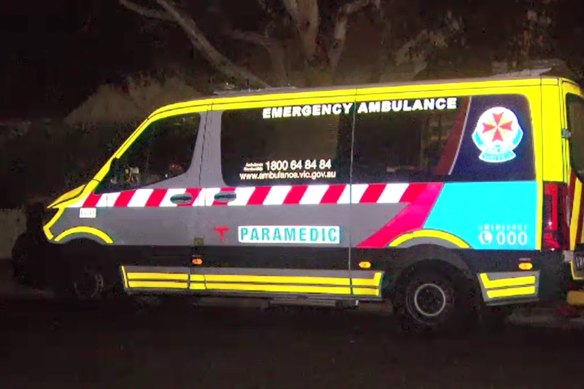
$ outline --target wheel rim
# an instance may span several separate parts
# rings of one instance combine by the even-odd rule
[[[84,268],[76,274],[73,284],[73,288],[76,296],[82,299],[95,299],[100,295],[104,288],[104,280],[103,275],[91,269]]]
[[[441,286],[433,283],[425,283],[417,287],[414,293],[413,302],[417,312],[421,315],[428,318],[435,318],[445,311],[447,303],[447,294]]]

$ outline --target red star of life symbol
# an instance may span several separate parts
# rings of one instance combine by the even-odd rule
[[[501,123],[503,115],[503,112],[499,113],[493,113],[494,123],[496,124],[483,123],[483,127],[482,134],[483,134],[489,131],[494,131],[492,140],[493,142],[497,140],[503,142],[502,130],[512,131],[511,124],[512,126],[512,120],[505,123]]]
[[[229,226],[216,226],[215,225],[214,230],[218,235],[221,242],[224,242],[225,238],[225,234],[230,230]]]

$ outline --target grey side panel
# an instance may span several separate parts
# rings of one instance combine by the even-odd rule
[[[221,166],[221,112],[210,111],[207,116],[207,123],[204,140],[204,148],[202,156],[202,165],[204,168],[201,174],[201,182],[206,187],[223,187],[227,184],[223,181]]]

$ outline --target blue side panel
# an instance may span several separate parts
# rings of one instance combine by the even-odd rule
[[[425,229],[433,229],[445,231],[457,236],[464,240],[474,249],[490,250],[525,250],[536,249],[537,213],[537,183],[533,181],[517,182],[446,183],[431,213],[424,226]]]

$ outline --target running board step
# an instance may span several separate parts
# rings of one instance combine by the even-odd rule
[[[328,307],[344,309],[352,308],[356,308],[359,304],[359,300],[341,300],[327,299],[305,298],[277,298],[269,300],[269,305],[288,306],[311,306]]]

